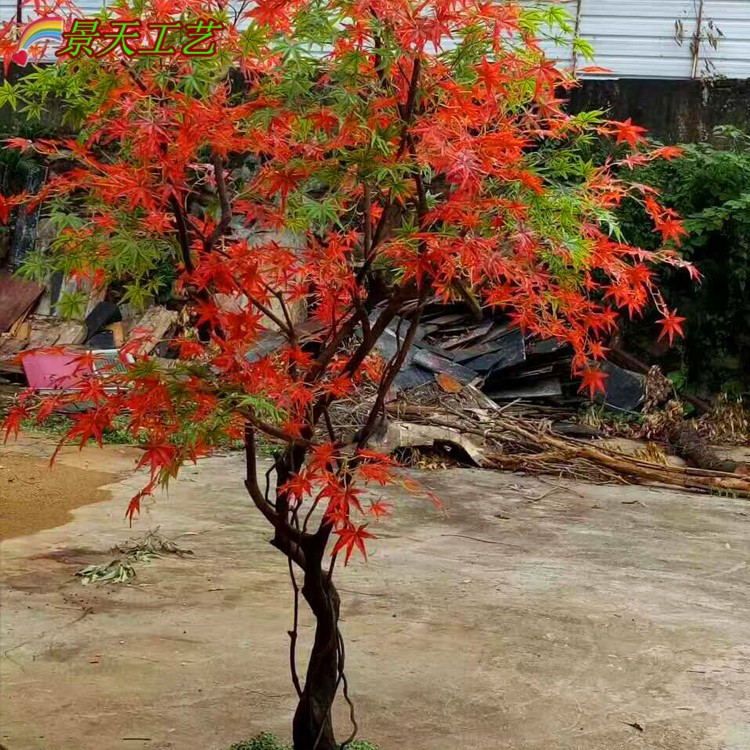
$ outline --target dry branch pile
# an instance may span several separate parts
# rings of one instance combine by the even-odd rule
[[[390,403],[388,413],[397,420],[436,428],[453,430],[465,437],[471,437],[482,450],[481,467],[545,473],[602,483],[607,482],[663,485],[704,492],[750,497],[750,477],[741,474],[659,464],[626,455],[611,447],[586,440],[554,434],[550,421],[520,416],[487,401],[480,407],[455,407],[441,399],[442,403],[418,404],[401,401]]]

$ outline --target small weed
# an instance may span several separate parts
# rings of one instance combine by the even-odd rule
[[[75,575],[80,578],[83,585],[99,582],[100,583],[116,583],[128,581],[136,576],[135,570],[130,562],[124,561],[118,559],[102,564],[94,565],[90,565],[77,572]]]
[[[192,550],[180,547],[176,544],[159,533],[159,526],[157,528],[146,533],[143,537],[131,539],[114,547],[112,551],[136,558],[147,559],[158,557],[164,554],[173,554],[181,557],[193,554]]]
[[[267,733],[263,733],[251,739],[234,744],[227,750],[292,750],[290,745],[283,742],[273,734]],[[370,742],[363,740],[356,740],[345,746],[345,750],[379,750],[378,746]]]
[[[227,750],[291,750],[290,746],[283,743],[274,735],[267,733],[263,733],[251,739],[234,744]]]
[[[133,564],[147,562],[166,554],[176,555],[180,557],[193,554],[192,550],[180,547],[160,534],[157,529],[148,532],[145,536],[139,539],[131,539],[114,547],[111,551],[125,555],[122,559],[118,558],[106,563],[90,565],[78,571],[75,575],[81,578],[84,585],[95,583],[119,583],[126,582],[136,576],[136,571]],[[264,750],[263,746],[259,747]]]

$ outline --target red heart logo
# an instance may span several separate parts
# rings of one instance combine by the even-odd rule
[[[24,49],[20,49],[13,53],[11,57],[11,61],[24,68],[27,64],[29,59],[29,55],[28,51]]]

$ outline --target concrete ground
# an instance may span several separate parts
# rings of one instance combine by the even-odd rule
[[[653,489],[548,482],[532,477],[473,470],[420,472],[419,476],[448,506],[444,516],[428,502],[396,489],[385,493],[396,506],[394,519],[382,525],[370,559],[339,570],[349,677],[362,734],[389,750],[747,750],[750,746],[750,590],[748,572],[750,503]],[[8,750],[221,750],[264,729],[287,737],[294,704],[288,672],[289,594],[285,561],[268,543],[268,529],[242,490],[240,456],[215,457],[187,470],[166,496],[151,504],[130,531],[122,517],[127,499],[139,483],[132,476],[109,485],[110,498],[75,509],[68,523],[2,542],[2,672],[0,676],[0,742]],[[192,558],[163,558],[140,566],[132,584],[82,586],[72,574],[86,563],[110,560],[112,545],[160,525],[162,533],[194,551]],[[125,448],[79,459],[64,455],[63,464],[118,474],[132,457]],[[45,444],[25,445],[0,457],[45,453]],[[344,710],[336,714],[341,738],[349,734]]]

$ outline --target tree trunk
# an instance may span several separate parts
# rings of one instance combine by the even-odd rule
[[[294,750],[337,750],[338,746],[334,736],[331,712],[339,681],[339,652],[338,641],[339,597],[333,584],[327,580],[327,576],[318,565],[313,564],[310,570],[306,571],[302,592],[316,619],[316,631],[302,695],[296,710],[293,722],[293,740]]]

